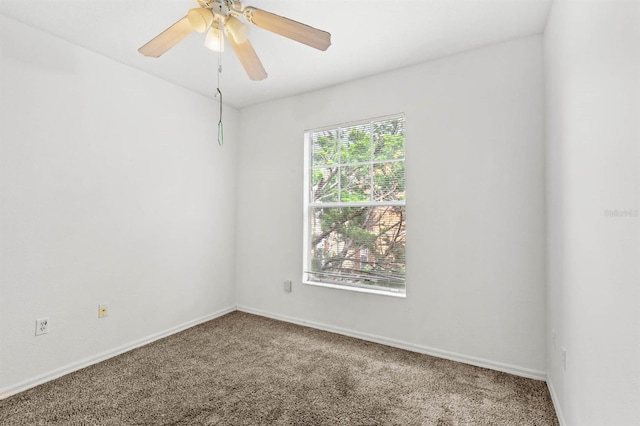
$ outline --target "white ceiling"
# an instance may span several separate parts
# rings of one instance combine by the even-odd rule
[[[249,37],[269,76],[266,80],[255,82],[249,80],[228,45],[222,56],[221,86],[225,103],[238,108],[265,101],[321,88],[449,55],[481,46],[543,32],[551,0],[245,0],[245,5],[251,5],[307,24],[332,33],[332,45],[325,53],[254,27]],[[189,8],[197,7],[196,0],[0,0],[0,13],[125,64],[197,92],[213,97],[217,83],[217,54],[203,47],[204,35],[195,33],[158,59],[143,57],[136,49],[185,15]]]

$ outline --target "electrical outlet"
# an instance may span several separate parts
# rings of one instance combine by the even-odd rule
[[[292,290],[292,284],[291,280],[285,280],[284,283],[284,291],[287,292],[291,292]]]
[[[551,337],[552,343],[554,350],[556,347],[556,333],[555,329],[552,329],[551,332]]]
[[[108,305],[104,304],[98,306],[98,318],[104,318],[108,316]]]
[[[36,319],[36,327],[35,334],[36,336],[49,333],[48,332],[49,321],[48,318],[44,318],[40,319]]]
[[[566,371],[567,365],[567,358],[566,349],[563,347],[562,346],[561,352],[562,366],[564,371]]]

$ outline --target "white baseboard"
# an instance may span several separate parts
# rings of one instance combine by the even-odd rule
[[[351,330],[315,322],[272,313],[244,306],[237,306],[237,310],[244,312],[297,324],[364,340],[389,346],[437,357],[503,372],[523,377],[544,381],[548,378],[546,372],[492,361],[447,351],[375,335]]]
[[[553,384],[552,380],[547,376],[546,382],[556,413],[560,426],[566,426],[567,424],[564,418],[562,410],[556,393]]]
[[[160,332],[145,337],[124,345],[72,363],[51,371],[4,388],[0,388],[0,400],[73,372],[121,354],[192,327],[211,320],[236,310],[236,306],[231,306],[226,308]]]

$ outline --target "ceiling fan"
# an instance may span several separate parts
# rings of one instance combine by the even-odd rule
[[[194,31],[201,33],[207,32],[205,46],[215,51],[223,51],[225,36],[251,80],[262,80],[266,78],[267,74],[253,47],[248,39],[249,23],[282,36],[315,48],[324,51],[331,45],[331,34],[299,22],[250,6],[244,6],[241,0],[197,0],[200,7],[189,10],[187,15],[172,25],[150,41],[138,49],[141,54],[157,58],[170,49]]]

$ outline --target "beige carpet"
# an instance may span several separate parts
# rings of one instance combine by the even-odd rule
[[[0,402],[0,425],[13,425],[335,425],[558,425],[557,420],[545,383],[371,343],[240,312],[235,312],[6,399]]]

